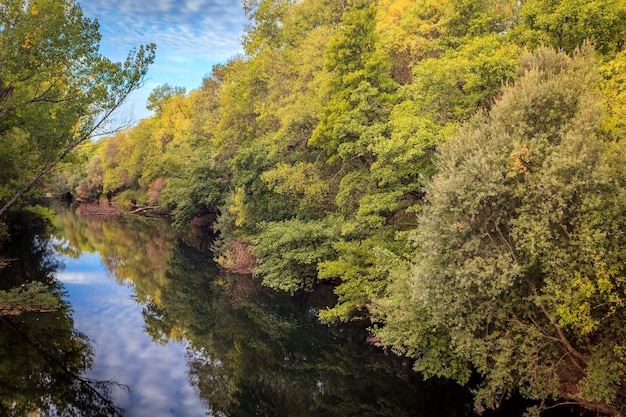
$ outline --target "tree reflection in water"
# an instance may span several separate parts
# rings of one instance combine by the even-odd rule
[[[365,342],[365,328],[354,325],[324,326],[317,321],[316,312],[329,301],[322,291],[295,298],[261,286],[259,282],[247,276],[223,274],[213,262],[211,253],[202,247],[207,238],[197,241],[192,236],[179,234],[162,222],[131,218],[81,218],[69,212],[58,217],[62,227],[61,237],[78,251],[99,252],[108,270],[121,282],[132,280],[138,302],[142,303],[146,330],[156,343],[185,340],[188,344],[187,361],[189,380],[213,415],[240,416],[254,415],[281,416],[426,416],[437,415],[458,416],[471,414],[471,400],[468,390],[454,384],[435,380],[423,381],[411,369],[411,364],[387,354]]]
[[[315,312],[325,304],[323,299],[318,306],[313,299],[319,294],[298,299],[261,287],[257,281],[246,276],[221,274],[205,254],[179,238],[165,276],[159,302],[149,302],[144,310],[148,332],[157,340],[185,337],[190,344],[188,355],[189,377],[200,395],[215,415],[242,416],[250,415],[285,416],[372,416],[467,415],[468,392],[455,385],[436,381],[424,382],[410,370],[410,366],[364,342],[365,330],[354,325],[330,327],[319,324]]]
[[[28,415],[51,416],[119,416],[122,412],[108,399],[112,389],[124,389],[120,385],[110,381],[96,381],[85,378],[81,375],[92,363],[93,351],[86,337],[74,329],[71,310],[62,297],[61,287],[53,276],[60,266],[47,239],[23,234],[18,240],[11,243],[7,257],[17,259],[0,271],[0,287],[5,290],[33,281],[40,282],[49,287],[54,297],[58,298],[57,311],[44,313],[28,313],[0,316],[0,416],[24,416]]]
[[[165,222],[133,218],[83,218],[69,211],[57,215],[56,252],[78,258],[82,252],[99,253],[107,269],[119,283],[132,284],[136,301],[142,305],[146,331],[155,343],[184,340],[187,347],[187,373],[189,380],[211,415],[220,416],[442,416],[473,416],[470,390],[450,382],[435,380],[424,381],[410,369],[412,365],[365,342],[367,324],[321,325],[316,313],[332,301],[332,291],[318,290],[314,293],[293,297],[270,290],[248,276],[224,274],[213,262],[206,239],[177,233]],[[17,416],[32,414],[47,416],[120,416],[108,394],[119,385],[88,380],[80,375],[93,364],[93,351],[85,337],[74,330],[71,311],[63,300],[60,286],[53,276],[58,264],[52,256],[48,240],[27,239],[29,257],[9,255],[23,260],[0,272],[0,290],[34,280],[48,285],[62,305],[55,313],[39,314],[32,313],[0,318],[0,415]],[[524,408],[510,402],[511,407],[496,415],[519,416]]]

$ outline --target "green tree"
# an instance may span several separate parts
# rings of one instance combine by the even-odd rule
[[[508,0],[503,1],[483,0],[454,0],[445,2],[430,0],[413,1],[407,0],[384,0],[378,3],[379,17],[377,28],[383,40],[382,47],[390,56],[393,62],[392,73],[395,79],[402,84],[411,84],[414,78],[411,70],[423,60],[435,58],[458,48],[473,39],[493,35],[503,35],[515,25],[519,6],[519,2]]]
[[[95,153],[89,160],[83,171],[85,175],[77,185],[76,187],[72,192],[79,200],[84,201],[98,200],[103,191],[103,187],[104,175],[102,162],[99,155]]]
[[[274,48],[281,47],[284,41],[281,35],[284,20],[290,5],[290,0],[247,0],[242,2],[244,7],[245,12],[251,22],[246,28],[243,40],[243,44],[247,55],[254,55],[265,47]]]
[[[624,335],[624,266],[623,237],[626,182],[622,144],[603,142],[599,134],[602,120],[601,103],[595,91],[598,76],[593,51],[588,47],[573,57],[543,47],[523,58],[519,77],[513,86],[506,88],[491,112],[481,112],[442,146],[437,164],[438,172],[427,189],[427,201],[415,239],[420,248],[412,272],[399,269],[388,297],[377,305],[377,311],[390,325],[378,330],[378,335],[392,343],[397,350],[416,358],[416,368],[431,374],[453,377],[466,384],[473,369],[483,378],[475,393],[476,409],[497,408],[501,400],[517,392],[530,399],[542,401],[544,407],[570,402],[608,414],[623,413]]]
[[[253,272],[263,277],[264,285],[294,294],[300,290],[311,291],[317,282],[317,266],[319,262],[333,257],[334,253],[332,243],[338,239],[340,232],[340,223],[338,218],[328,216],[318,221],[302,221],[295,219],[278,222],[271,222],[260,225],[258,233],[251,238],[253,245],[252,250],[260,264]]]
[[[604,64],[601,69],[603,76],[601,87],[602,93],[607,103],[606,110],[607,116],[603,121],[603,126],[609,136],[616,140],[624,140],[626,137],[626,51],[622,51],[613,59]]]
[[[168,84],[164,84],[155,88],[148,97],[146,108],[149,110],[155,110],[158,114],[158,112],[162,111],[162,107],[166,101],[170,99],[175,96],[182,95],[186,94],[186,89],[183,87],[179,87],[175,86],[173,87]]]
[[[572,53],[586,41],[591,41],[595,46],[596,50],[603,54],[615,53],[623,49],[626,36],[626,4],[620,0],[596,0],[592,1],[572,0],[529,0],[524,2],[520,12],[520,22],[512,31],[513,35],[530,48],[536,47],[542,44],[551,46]]]
[[[372,156],[368,149],[373,138],[384,133],[386,120],[391,107],[393,94],[396,86],[389,76],[389,62],[386,56],[379,50],[375,30],[376,8],[372,5],[362,5],[354,4],[349,11],[344,14],[339,28],[327,45],[325,68],[331,74],[327,86],[328,101],[322,111],[321,118],[308,143],[323,150],[332,164],[340,161],[340,166],[371,164]]]
[[[504,85],[513,78],[520,54],[520,50],[500,35],[494,34],[471,37],[458,48],[448,49],[438,57],[424,60],[415,65],[413,72],[413,83],[403,89],[404,97],[410,100],[415,109],[406,116],[419,118],[431,114],[435,116],[435,121],[443,126],[449,123],[460,123],[468,119],[480,108],[489,108]],[[403,107],[400,111],[409,110]]]
[[[95,158],[100,159],[103,170],[102,188],[104,192],[118,195],[117,202],[123,205],[133,200],[137,203],[176,209],[179,199],[186,188],[186,184],[192,175],[193,169],[199,159],[196,132],[192,129],[194,97],[183,95],[183,90],[164,85],[154,90],[149,100],[150,105],[157,110],[155,116],[143,120],[133,128],[118,132],[114,135],[101,140],[98,154]]]
[[[41,0],[37,1],[11,0],[0,6],[0,48],[3,57],[0,72],[0,143],[10,156],[16,153],[12,143],[21,142],[20,167],[7,166],[2,183],[0,216],[4,215],[42,176],[46,174],[78,145],[94,135],[108,129],[107,122],[131,93],[142,85],[148,67],[154,60],[154,44],[131,51],[124,63],[114,63],[99,54],[98,49],[100,39],[97,22],[85,18],[79,5],[72,0]]]
[[[211,226],[217,219],[219,208],[225,204],[228,182],[221,171],[215,168],[209,160],[203,160],[193,167],[189,175],[179,179],[173,178],[168,180],[168,186],[163,192],[161,199],[162,204],[166,207],[174,207],[173,212],[175,224],[182,227],[199,217],[206,226]]]

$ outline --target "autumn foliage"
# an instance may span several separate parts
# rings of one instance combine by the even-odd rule
[[[65,171],[67,187],[79,195],[111,195],[114,202],[130,201],[169,208],[179,228],[203,218],[217,234],[218,261],[230,269],[251,273],[269,286],[292,293],[314,290],[321,282],[333,284],[338,303],[319,313],[322,321],[369,320],[374,340],[408,357],[425,376],[444,376],[466,384],[472,375],[480,380],[475,390],[475,407],[480,411],[499,407],[503,400],[517,394],[536,402],[530,413],[569,403],[607,415],[626,415],[626,363],[623,324],[626,319],[625,218],[626,175],[624,158],[626,103],[626,5],[619,1],[540,0],[510,1],[311,0],[293,1],[258,0],[244,3],[251,20],[244,37],[245,54],[215,67],[199,88],[190,92],[164,85],[150,96],[155,115],[82,151],[82,169]]]

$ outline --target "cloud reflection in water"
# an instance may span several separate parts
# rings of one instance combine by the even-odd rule
[[[132,395],[122,392],[115,394],[116,404],[126,410],[125,416],[131,417],[168,415],[184,417],[205,415],[207,411],[188,382],[184,344],[173,342],[162,345],[154,343],[145,331],[141,305],[134,302],[134,290],[128,286],[120,286],[106,271],[97,254],[84,254],[78,259],[64,258],[65,270],[57,274],[57,278],[64,284],[74,311],[75,328],[88,336],[96,353],[93,365],[87,376],[99,380],[114,379],[118,382],[130,386]]]

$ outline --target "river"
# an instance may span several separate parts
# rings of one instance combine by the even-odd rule
[[[215,264],[206,238],[177,232],[164,221],[132,217],[82,217],[67,209],[57,213],[55,230],[11,245],[17,260],[0,273],[0,280],[4,287],[38,279],[51,287],[62,304],[57,312],[1,317],[0,325],[0,415],[155,416],[471,416],[471,398],[468,391],[449,382],[430,380],[425,382],[410,369],[410,363],[366,342],[366,328],[357,324],[331,326],[319,324],[315,313],[332,299],[331,291],[324,289],[296,298],[269,290],[248,276],[223,273]]]

